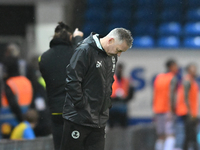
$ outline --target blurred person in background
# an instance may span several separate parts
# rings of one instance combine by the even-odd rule
[[[33,90],[32,87],[31,83],[26,77],[19,75],[19,68],[18,59],[14,57],[7,57],[3,62],[5,69],[4,81],[3,85],[1,101],[0,116],[0,123],[2,128],[2,133],[4,136],[4,129],[6,129],[6,136],[9,137],[8,129],[9,129],[8,125],[12,126],[11,127],[11,128],[16,126],[19,122],[23,121],[23,114],[26,113],[32,101]]]
[[[5,52],[7,48],[7,44],[5,43],[0,43],[0,62],[1,64],[5,56]]]
[[[178,89],[177,97],[176,114],[179,116],[181,116],[184,122],[185,132],[185,140],[183,146],[183,150],[188,150],[190,146],[192,146],[194,150],[198,150],[197,135],[197,125],[198,121],[197,117],[198,113],[198,102],[199,88],[197,83],[195,79],[196,79],[197,73],[197,68],[195,64],[190,64],[186,67],[186,71],[187,73]]]
[[[40,72],[39,69],[38,60],[38,56],[34,56],[31,60],[27,65],[27,78],[31,81],[33,88],[33,98],[30,108],[37,110],[39,117],[38,122],[34,130],[36,137],[47,136],[51,134],[52,133],[51,128],[51,117],[49,107],[47,103],[48,103],[46,91],[45,86],[45,82],[44,82]]]
[[[21,58],[20,53],[20,48],[17,44],[13,43],[9,43],[8,45],[7,43],[6,49],[4,53],[4,59],[8,58],[9,57],[13,57],[18,59],[18,63],[19,67],[18,66],[19,72],[19,74],[23,76],[26,76],[27,66],[27,62],[23,59]]]
[[[104,37],[100,36],[99,34],[93,33],[82,42],[76,49],[75,53],[74,53],[66,70],[67,73],[66,96],[65,102],[63,110],[64,125],[63,136],[61,146],[61,150],[104,150],[105,140],[105,126],[108,120],[109,116],[109,108],[112,106],[110,97],[112,93],[112,85],[115,79],[113,78],[117,61],[117,56],[120,56],[122,52],[124,52],[132,46],[133,39],[131,35],[131,32],[123,28],[116,28],[111,31]]]
[[[44,78],[46,85],[47,95],[48,99],[48,103],[50,108],[52,124],[52,130],[55,150],[59,150],[60,148],[61,140],[63,132],[63,126],[64,122],[62,117],[63,107],[65,99],[66,93],[65,89],[66,79],[66,66],[69,64],[70,60],[75,48],[80,41],[82,41],[83,33],[77,29],[73,32],[72,31],[69,26],[63,23],[64,22],[59,22],[56,28],[55,29],[55,33],[50,43],[50,49],[43,53],[39,59],[39,67],[43,78]]]
[[[23,76],[26,76],[31,82],[33,89],[33,99],[31,104],[30,107],[35,109],[38,111],[39,115],[39,120],[37,125],[34,129],[36,136],[46,136],[51,134],[51,126],[50,119],[49,110],[47,106],[47,98],[46,94],[44,81],[42,77],[41,76],[38,65],[38,57],[33,57],[33,59],[31,59],[30,63],[28,63],[23,59],[21,58],[20,53],[20,48],[17,44],[11,43],[9,44],[7,44],[7,45],[4,52],[4,59],[8,58],[9,57],[13,57],[17,59],[18,59],[18,64],[19,74]]]
[[[11,135],[10,139],[15,140],[20,140],[27,139],[25,140],[34,139],[36,138],[35,134],[33,130],[35,128],[38,121],[38,116],[39,118],[37,111],[33,109],[29,109],[24,116],[24,121],[22,122],[14,128],[11,134]]]
[[[5,43],[1,43],[0,46],[0,101],[1,102],[3,87],[5,86],[3,86],[4,80],[3,82],[4,74],[4,67],[3,62],[5,55],[7,44]],[[4,123],[3,127],[0,121],[1,132],[0,133],[0,139],[2,138],[7,139],[11,136],[10,135],[12,129],[10,125],[11,124],[5,123]],[[2,106],[2,104],[0,103],[0,109]]]
[[[130,79],[126,78],[123,76],[124,66],[122,63],[119,63],[116,68],[116,72],[114,76],[114,80],[115,80],[112,86],[112,93],[111,97],[112,103],[112,107],[110,110],[109,119],[109,123],[111,128],[116,124],[118,124],[123,127],[126,127],[127,125],[128,118],[127,115],[127,102],[132,99],[133,95],[133,88],[130,83]]]
[[[6,48],[6,50],[4,56],[5,57],[13,56],[14,57],[19,58],[20,54],[20,49],[18,45],[17,47],[17,45],[13,43],[9,43]]]
[[[176,61],[171,59],[167,61],[166,65],[167,73],[162,73],[158,75],[155,79],[154,83],[153,102],[153,111],[155,115],[155,120],[157,136],[157,140],[155,144],[155,150],[173,150],[175,145],[174,129],[175,115],[174,117],[175,105],[175,101],[176,91],[178,80],[176,76],[178,72],[178,66],[176,62]]]

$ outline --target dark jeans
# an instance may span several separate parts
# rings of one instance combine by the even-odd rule
[[[52,123],[52,130],[53,138],[54,146],[55,150],[60,150],[61,141],[63,132],[64,119],[63,119],[62,115],[51,115]]]
[[[105,140],[105,128],[96,128],[88,127],[76,124],[71,122],[67,120],[64,120],[64,125],[63,136],[60,150],[104,150]]]
[[[197,130],[196,132],[197,127],[197,123],[198,123],[196,118],[191,118],[188,116],[183,116],[184,123],[185,129],[185,138],[184,143],[183,150],[188,150],[190,144],[192,145],[194,150],[198,150],[197,135]]]

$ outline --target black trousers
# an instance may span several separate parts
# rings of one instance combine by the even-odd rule
[[[118,124],[122,127],[127,127],[128,121],[127,122],[128,119],[127,114],[128,113],[124,112],[110,111],[109,116],[109,121],[108,122],[110,126],[110,128],[112,128],[117,124]]]
[[[188,150],[189,146],[192,145],[194,150],[198,150],[197,135],[197,130],[196,132],[197,126],[197,119],[188,117],[189,116],[183,116],[183,118],[185,129],[185,138],[183,148],[183,150]]]
[[[64,120],[62,116],[63,115],[51,115],[52,123],[52,132],[53,136],[54,148],[56,150],[60,150],[60,147],[62,138],[63,130]]]
[[[105,128],[95,128],[83,126],[76,124],[64,119],[64,123],[63,136],[60,150],[104,150],[105,140]]]

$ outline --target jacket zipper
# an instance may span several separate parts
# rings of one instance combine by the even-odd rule
[[[100,127],[101,124],[101,120],[100,122],[101,118],[100,120],[100,114],[102,110],[103,105],[107,94],[106,92],[107,90],[106,86],[108,74],[108,70],[107,67],[108,69],[107,65],[105,65],[106,69],[105,68],[106,72],[106,76],[104,84],[105,84],[104,92],[105,90],[104,94],[105,92],[103,99],[103,101],[100,108],[99,117],[99,129],[101,126]],[[108,55],[107,57],[106,55],[106,61],[107,59]],[[105,64],[106,64],[106,63],[105,62]]]

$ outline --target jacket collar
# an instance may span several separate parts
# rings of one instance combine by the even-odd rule
[[[56,39],[52,39],[50,42],[50,48],[51,48],[58,45],[68,45],[68,46],[72,44],[70,43],[68,43],[63,40],[64,39],[58,38],[54,38]]]
[[[93,32],[89,35],[91,36],[89,36],[82,42],[83,44],[86,43],[88,44],[97,50],[101,52],[106,54],[107,56],[107,54],[103,48],[102,46],[102,49],[99,48],[96,43],[93,37],[95,34],[98,34]],[[102,38],[104,36],[98,35],[98,38]]]
[[[100,42],[99,35],[100,34],[96,34],[92,36],[94,37],[93,38],[96,44],[96,45],[99,49],[103,50],[103,48]]]

